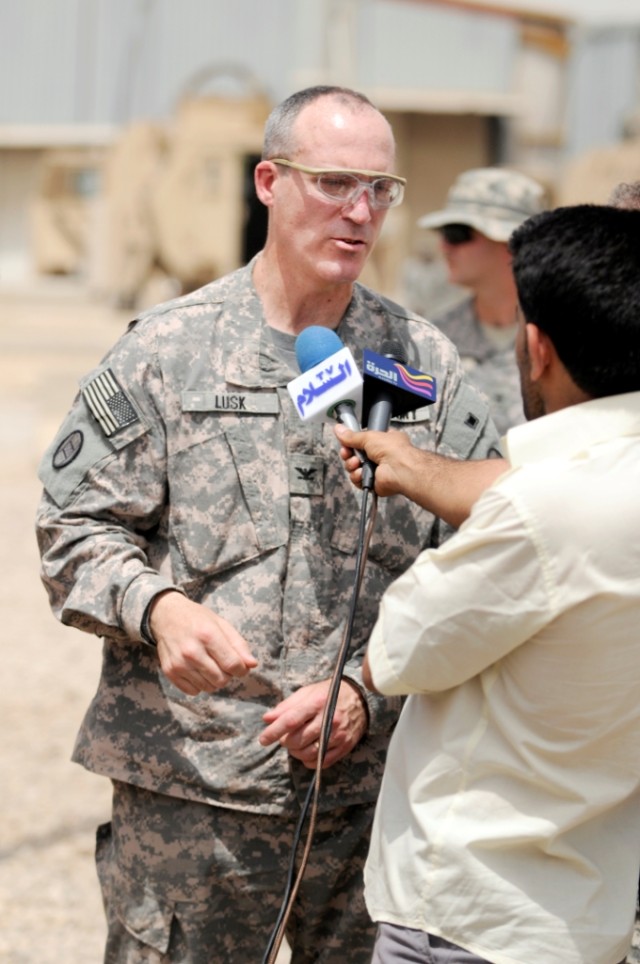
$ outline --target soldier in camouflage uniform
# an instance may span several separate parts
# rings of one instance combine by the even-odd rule
[[[512,231],[528,217],[542,210],[543,190],[535,181],[517,172],[494,168],[473,169],[460,175],[449,192],[444,210],[425,215],[418,222],[421,227],[438,230],[449,282],[468,288],[471,293],[433,318],[434,322],[456,345],[470,381],[488,397],[493,420],[501,434],[524,421],[518,373],[514,354],[516,294],[507,242]]]
[[[313,88],[290,97],[270,117],[255,178],[257,194],[270,210],[265,249],[245,268],[137,318],[95,371],[82,380],[79,395],[40,467],[45,491],[37,514],[43,576],[53,610],[62,622],[104,637],[102,677],[77,739],[74,760],[114,781],[112,821],[98,832],[97,859],[108,921],[107,962],[257,963],[261,960],[282,900],[295,825],[315,767],[322,714],[353,591],[360,498],[343,469],[331,425],[301,423],[285,387],[298,373],[293,345],[298,332],[311,323],[334,328],[360,364],[363,350],[392,338],[406,346],[409,364],[437,377],[437,402],[412,413],[402,422],[416,446],[461,458],[485,458],[499,443],[485,403],[465,381],[454,346],[432,325],[356,283],[389,206],[402,200],[392,132],[385,118],[360,94],[336,88]],[[401,496],[379,506],[349,654],[328,744],[318,823],[309,864],[287,930],[293,962],[368,963],[375,934],[362,898],[362,869],[388,741],[399,712],[399,701],[370,694],[362,687],[361,664],[381,593],[424,547],[440,543],[447,527]]]

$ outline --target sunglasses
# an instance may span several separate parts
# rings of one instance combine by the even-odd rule
[[[476,234],[475,230],[471,226],[464,224],[448,224],[437,229],[448,245],[456,246],[468,243],[473,240]]]
[[[402,202],[406,180],[398,176],[374,171],[357,171],[349,169],[331,170],[307,166],[281,158],[271,158],[272,163],[311,175],[318,190],[325,198],[342,205],[354,205],[363,193],[367,192],[371,207],[375,209],[385,209],[396,206]],[[371,179],[365,181],[361,175]]]

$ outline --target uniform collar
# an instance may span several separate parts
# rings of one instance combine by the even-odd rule
[[[227,290],[225,300],[221,306],[221,315],[226,318],[224,331],[225,347],[225,378],[228,383],[246,387],[278,387],[284,385],[299,373],[292,373],[277,351],[265,319],[262,303],[253,282],[252,275],[256,257],[250,263],[235,273],[234,285]],[[354,308],[360,301],[361,295],[359,286],[355,284],[352,298],[336,331],[346,344],[359,331],[359,325],[353,321]],[[238,318],[240,305],[242,318]],[[225,310],[227,300],[230,310]]]
[[[576,404],[510,429],[504,440],[506,455],[512,467],[517,467],[527,463],[555,457],[570,458],[578,456],[593,445],[618,437],[640,435],[640,392],[633,392],[589,401]]]

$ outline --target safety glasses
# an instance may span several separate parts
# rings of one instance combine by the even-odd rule
[[[340,205],[351,205],[356,203],[364,192],[367,192],[370,205],[375,209],[387,209],[398,205],[403,201],[406,178],[374,171],[317,168],[304,165],[281,158],[272,158],[272,162],[301,172],[311,176],[320,193],[326,198]]]

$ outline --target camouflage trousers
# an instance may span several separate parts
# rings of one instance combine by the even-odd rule
[[[284,897],[295,821],[274,816],[244,813],[161,795],[125,784],[114,783],[112,820],[98,829],[96,856],[108,927],[104,964],[261,964]],[[289,923],[287,939],[292,949],[291,964],[370,964],[376,930],[364,906],[362,878],[374,808],[374,804],[340,809],[319,816],[310,857]]]

